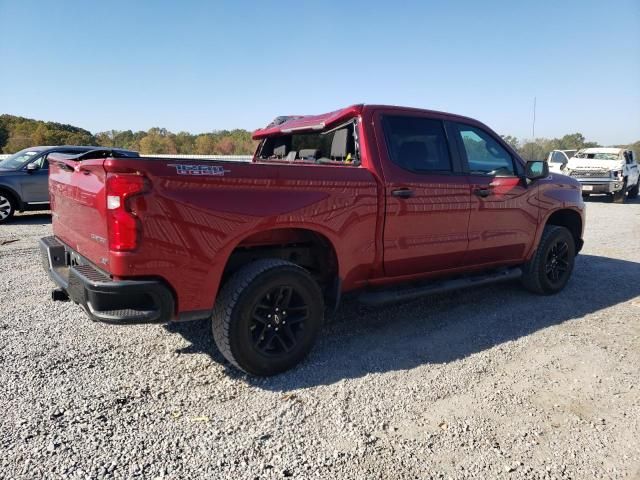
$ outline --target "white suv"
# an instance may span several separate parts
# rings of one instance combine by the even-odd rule
[[[571,176],[581,183],[583,196],[587,196],[591,194],[610,194],[614,203],[623,203],[628,193],[628,198],[637,198],[639,191],[639,181],[640,171],[635,153],[631,150],[620,148],[598,148],[582,148],[570,159],[561,173]]]

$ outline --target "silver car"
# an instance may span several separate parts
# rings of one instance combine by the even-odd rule
[[[48,162],[48,155],[54,152],[74,156],[93,150],[103,148],[94,146],[38,146],[22,150],[5,159],[0,162],[0,224],[10,219],[16,211],[41,210],[49,208],[48,176],[49,167]],[[119,149],[112,149],[122,155],[127,156],[138,157],[138,152]]]

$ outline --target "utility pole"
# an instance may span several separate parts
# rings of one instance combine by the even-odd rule
[[[534,95],[533,104],[533,110],[532,131],[532,135],[530,152],[530,156],[529,160],[537,160],[533,158],[534,153],[535,141],[535,132],[536,110],[536,103],[537,99]]]
[[[533,115],[532,132],[532,136],[534,140],[535,138],[535,132],[536,112],[536,101],[537,99],[534,95],[533,108]]]

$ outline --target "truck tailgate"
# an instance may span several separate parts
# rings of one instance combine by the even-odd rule
[[[50,159],[50,171],[49,182],[51,201],[53,230],[53,234],[81,255],[103,269],[108,270],[108,260],[109,254],[106,212],[106,203],[104,159],[91,159],[80,161],[69,160],[53,155]]]

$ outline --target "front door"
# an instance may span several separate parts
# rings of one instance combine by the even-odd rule
[[[23,201],[27,203],[45,203],[49,202],[48,180],[48,175],[49,171],[48,166],[47,155],[45,154],[29,163],[37,166],[39,168],[36,170],[27,171],[25,165],[25,172],[27,173],[22,180],[22,191]]]
[[[380,110],[375,116],[376,138],[385,184],[385,220],[383,237],[384,253],[384,270],[386,276],[401,276],[439,271],[461,266],[468,244],[467,234],[470,206],[470,189],[465,175],[460,171],[458,158],[450,149],[442,120],[418,113],[411,114]]]
[[[469,239],[469,247],[465,259],[466,265],[500,264],[522,260],[533,244],[538,226],[537,186],[528,186],[522,172],[523,168],[505,147],[490,133],[482,128],[461,123],[451,123],[449,131],[455,136],[465,167],[468,172],[468,181],[471,187],[471,208],[468,233]]]

